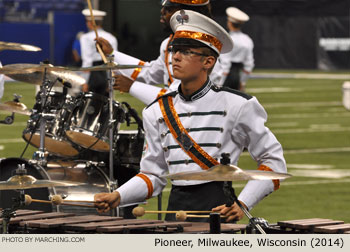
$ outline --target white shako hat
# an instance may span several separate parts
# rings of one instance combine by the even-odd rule
[[[237,8],[233,7],[230,7],[226,9],[226,13],[229,21],[235,23],[243,23],[249,20],[249,16],[245,13]]]
[[[203,44],[208,47],[212,49],[219,54],[222,53],[226,53],[232,50],[233,46],[232,40],[230,36],[223,27],[211,19],[197,12],[189,10],[179,10],[173,14],[170,20],[170,24],[172,29],[174,33],[172,45],[186,45],[186,40],[189,42],[187,45],[192,45],[191,41],[194,41],[198,44]]]
[[[180,4],[184,5],[195,6],[201,6],[209,4],[210,0],[162,0],[162,6],[175,6]]]
[[[95,20],[103,20],[103,19],[106,15],[107,13],[103,11],[93,9],[92,12],[93,15]],[[82,13],[85,17],[88,20],[92,20],[91,16],[90,11],[89,9],[84,9],[82,12]]]

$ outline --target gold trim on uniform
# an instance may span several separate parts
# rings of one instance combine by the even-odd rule
[[[274,171],[271,168],[262,164],[262,165],[259,166],[258,170],[267,171]],[[280,180],[276,179],[277,180],[272,180],[272,181],[274,185],[274,190],[276,190],[280,188]]]
[[[151,181],[146,175],[140,173],[135,176],[139,177],[144,180],[147,186],[148,191],[147,198],[148,199],[152,197],[153,193],[153,185]]]
[[[164,95],[167,91],[168,90],[164,88],[160,90],[157,96],[157,98]],[[160,120],[162,119],[159,119],[160,124],[162,122]]]
[[[208,160],[214,165],[218,165],[219,163],[217,160],[212,157],[206,152],[192,139],[183,126],[177,113],[174,108],[173,100],[171,96],[167,97],[170,109],[179,128],[183,135],[184,134],[185,134],[190,138],[194,148],[203,156]],[[192,160],[199,165],[202,169],[207,170],[210,168],[195,156],[191,151],[185,150],[182,146],[182,145],[178,140],[178,136],[175,131],[170,122],[165,110],[165,109],[162,98],[158,100],[160,107],[161,111],[163,115],[164,120],[166,123],[175,140],[176,140],[181,147]]]
[[[222,44],[217,38],[211,35],[199,32],[187,31],[176,31],[174,35],[174,39],[177,38],[187,38],[191,39],[200,40],[207,42],[215,46],[218,50],[219,51],[221,51],[223,45]]]
[[[132,79],[135,80],[139,74],[141,72],[142,68],[135,68],[135,69],[131,76]],[[138,65],[143,66],[144,66],[145,62],[144,61],[140,61]]]
[[[170,0],[170,2],[181,4],[188,4],[195,5],[200,4],[202,5],[208,2],[208,0]]]

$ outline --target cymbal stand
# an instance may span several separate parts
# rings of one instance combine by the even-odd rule
[[[112,68],[107,71],[107,77],[109,86],[109,176],[112,190],[118,187],[118,183],[117,179],[114,179],[114,167],[113,142],[114,144],[113,138],[114,140],[113,131],[113,124],[117,122],[116,121],[113,117],[113,111],[114,89],[113,90],[114,83],[114,79],[112,71]],[[118,206],[115,210],[111,210],[112,212],[112,216],[119,216],[120,214],[119,208]],[[114,57],[109,55],[108,59],[108,63],[106,64],[110,64],[113,65],[114,63]]]
[[[238,197],[236,196],[234,188],[232,187],[232,183],[231,181],[229,182],[224,182],[224,193],[228,198],[229,199],[227,203],[226,204],[227,207],[231,207],[235,202],[238,205],[249,220],[249,224],[252,226],[262,234],[266,234],[266,233],[257,221],[256,222],[257,218],[254,218],[249,212],[241,203],[238,199]],[[222,153],[222,158],[220,161],[221,164],[226,164],[224,165],[230,164],[229,154],[227,153]]]
[[[15,113],[13,111],[12,113],[9,117],[8,115],[4,120],[0,120],[0,124],[12,124],[14,121],[14,117]],[[13,101],[16,102],[20,102],[20,98],[22,98],[22,96],[20,95],[14,94],[13,93],[14,97]]]
[[[19,195],[17,198],[13,198],[14,204],[11,208],[7,208],[3,209],[0,216],[2,219],[1,227],[2,225],[1,232],[3,234],[8,234],[9,232],[9,226],[10,220],[11,218],[16,216],[16,210],[24,206],[25,206],[25,194],[23,189],[19,190]],[[16,171],[16,175],[21,175],[26,174],[25,164],[18,164],[18,168]]]
[[[48,93],[48,90],[52,87],[54,83],[50,83],[52,82],[46,78],[47,74],[47,68],[44,69],[43,78],[43,82],[41,86],[40,87],[41,109],[40,128],[40,144],[38,149],[39,150],[34,153],[34,159],[38,160],[39,164],[42,165],[46,165],[45,148],[45,136],[46,122],[48,118],[53,116],[55,116],[50,114],[44,113],[47,111],[46,110],[45,106]],[[42,65],[47,64],[41,62],[40,64]]]

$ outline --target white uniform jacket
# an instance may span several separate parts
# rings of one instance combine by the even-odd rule
[[[227,74],[229,72],[231,67],[231,63],[243,63],[243,70],[247,73],[251,73],[254,67],[254,60],[253,51],[254,45],[252,40],[249,36],[245,34],[240,31],[231,31],[230,34],[234,45],[232,50],[228,53],[221,55],[223,71]]]
[[[173,103],[183,125],[188,131],[190,136],[210,155],[219,160],[222,153],[230,153],[231,164],[236,164],[244,148],[248,149],[249,153],[258,165],[265,165],[277,172],[286,173],[286,166],[281,145],[270,131],[264,124],[267,119],[267,114],[256,98],[239,92],[215,86],[209,81],[187,101],[177,90],[166,95],[173,95]],[[145,152],[141,160],[140,169],[141,176],[136,176],[116,190],[121,194],[121,204],[141,201],[148,197],[158,195],[167,183],[166,179],[159,177],[162,175],[187,171],[201,171],[200,167],[190,159],[188,155],[181,149],[169,131],[167,125],[159,118],[163,118],[158,101],[143,110],[143,119],[146,139]],[[250,209],[262,199],[274,190],[274,186],[271,180],[263,181],[249,181],[239,196],[240,200],[244,202]],[[172,180],[173,185],[184,186],[205,183],[205,181]],[[254,170],[255,167],[248,167]]]
[[[94,31],[89,31],[81,36],[80,41],[81,49],[82,67],[90,67],[92,66],[94,61],[102,61],[101,55],[99,53],[96,48],[96,42],[95,40],[96,36]],[[103,30],[104,29],[99,28],[97,31],[99,36],[104,38],[109,41],[115,51],[117,51],[118,47],[118,45],[116,37],[110,33]],[[87,81],[89,77],[89,74],[83,77],[85,77]]]
[[[168,43],[170,38],[166,38],[161,44],[160,49],[160,54],[157,59],[150,62],[145,62],[145,66],[137,76],[135,81],[131,87],[129,93],[136,98],[148,105],[149,104],[156,99],[159,92],[162,88],[156,87],[150,88],[148,84],[154,85],[159,84],[163,84],[168,85],[169,75],[169,71],[170,73],[171,77],[173,73],[172,66],[172,53],[166,53]],[[140,60],[120,52],[113,52],[115,60],[118,64],[139,64]],[[210,76],[211,80],[215,83],[218,84],[222,83],[221,79],[223,75],[223,70],[221,65],[221,61],[220,57],[219,57]],[[129,77],[133,75],[134,70],[120,70],[121,73]],[[167,54],[168,56],[168,69],[165,60]],[[172,77],[174,82],[176,79]]]

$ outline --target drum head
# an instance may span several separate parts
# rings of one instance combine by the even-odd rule
[[[85,148],[88,148],[96,151],[107,152],[109,151],[109,143],[105,141],[101,140],[102,139],[106,139],[103,136],[99,141],[98,137],[87,135],[90,133],[85,131],[81,132],[78,130],[68,130],[70,131],[66,131],[66,134],[70,140],[79,145]]]
[[[53,153],[57,155],[62,156],[72,157],[78,155],[79,152],[74,148],[70,142],[64,140],[60,140],[50,137],[46,135],[45,138],[45,148],[48,152]],[[41,147],[40,146],[40,132],[39,134],[38,132],[33,134],[30,144],[37,148]],[[26,142],[29,142],[30,137],[32,133],[25,133],[24,132],[23,137]]]
[[[19,164],[25,164],[25,168],[27,169],[27,174],[32,176],[39,180],[46,180],[48,179],[42,167],[41,166],[29,164],[27,160],[18,158],[9,158],[0,160],[0,181],[6,181],[15,174],[15,170],[17,169]],[[12,199],[19,196],[19,192],[15,190],[0,190],[0,208],[8,208],[12,207],[14,203]],[[48,188],[36,188],[34,189],[25,189],[23,193],[30,195],[34,199],[49,200],[49,196],[50,194]],[[31,205],[23,207],[25,209],[40,210],[48,212],[52,211],[52,204],[32,203]]]

